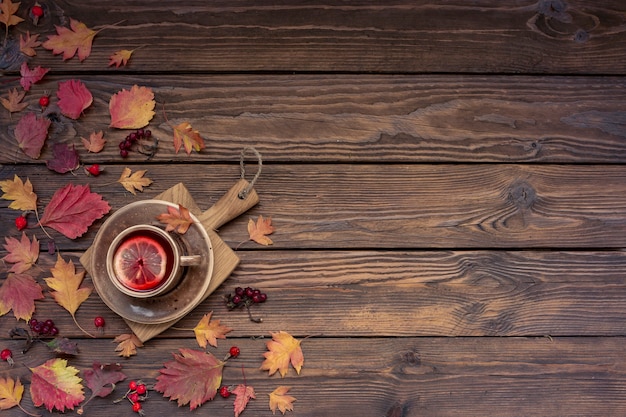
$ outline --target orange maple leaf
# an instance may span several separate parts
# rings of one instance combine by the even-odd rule
[[[135,50],[130,50],[122,49],[124,50],[119,50],[113,53],[110,57],[110,61],[108,66],[112,66],[115,65],[117,69],[121,66],[125,66],[128,62],[132,55]]]
[[[9,253],[1,259],[14,264],[8,272],[21,273],[25,272],[28,270],[35,264],[39,256],[40,248],[39,242],[34,235],[32,242],[28,239],[24,231],[20,240],[13,237],[5,237],[6,244],[3,246]]]
[[[73,409],[85,399],[81,377],[76,376],[80,371],[74,367],[66,365],[68,360],[57,358],[51,359],[36,368],[30,368],[32,374],[30,390],[33,403],[36,407],[45,406],[48,411],[55,409],[63,412],[67,409]]]
[[[20,379],[14,380],[10,377],[4,378],[0,376],[0,410],[6,410],[16,406],[26,414],[35,417],[39,417],[39,415],[31,413],[23,408],[20,403],[22,399],[24,391],[24,387],[21,383]]]
[[[278,370],[283,378],[287,374],[290,362],[299,375],[304,359],[300,344],[301,342],[294,338],[287,332],[281,331],[277,333],[271,333],[273,339],[266,343],[268,351],[264,353],[265,360],[262,364],[260,370],[269,370],[269,375],[273,375]]]
[[[52,51],[54,55],[63,54],[63,60],[69,60],[77,54],[80,61],[82,61],[90,55],[92,46],[93,39],[99,31],[95,31],[89,28],[83,23],[74,19],[70,18],[70,28],[56,26],[57,35],[50,35],[46,41],[41,45],[45,48]]]
[[[234,402],[234,416],[237,417],[244,411],[250,399],[255,399],[255,392],[253,387],[244,384],[240,384],[234,389],[231,392],[237,396]]]
[[[190,123],[186,122],[183,122],[178,125],[172,126],[174,134],[174,144],[175,152],[178,153],[181,147],[184,147],[185,151],[189,156],[194,149],[197,152],[205,148],[204,139],[200,135],[198,131],[193,129]]]
[[[29,103],[23,103],[22,100],[24,99],[26,92],[24,91],[18,92],[17,87],[12,90],[8,90],[8,98],[3,98],[5,97],[0,98],[2,105],[11,113],[20,111],[27,107]]]
[[[97,153],[102,151],[106,143],[106,140],[102,138],[104,134],[102,130],[98,132],[92,132],[88,139],[81,137],[81,141],[88,152]]]
[[[155,104],[153,90],[147,87],[140,87],[135,85],[129,90],[122,90],[111,97],[109,104],[109,110],[111,118],[110,127],[122,129],[136,129],[144,127],[148,124],[155,114],[154,110]]]
[[[33,191],[33,187],[29,179],[24,182],[15,174],[13,180],[8,180],[0,181],[0,188],[4,193],[0,198],[7,200],[14,200],[9,204],[9,208],[16,210],[21,210],[25,211],[36,210],[37,206],[37,196]]]
[[[136,335],[131,333],[132,334],[122,334],[118,336],[114,339],[114,343],[119,343],[115,350],[118,354],[118,356],[129,357],[137,354],[137,348],[143,347],[143,343],[141,341]]]
[[[80,287],[86,271],[81,271],[80,273],[76,273],[75,267],[72,261],[65,262],[59,254],[55,266],[50,270],[53,276],[44,279],[47,285],[53,290],[51,294],[57,303],[67,310],[71,315],[77,326],[87,335],[94,337],[80,326],[76,320],[75,313],[82,303],[88,298],[93,289],[86,287]]]
[[[36,55],[36,52],[34,48],[41,46],[42,43],[38,40],[39,34],[31,35],[28,30],[25,35],[20,35],[20,51],[27,56],[32,57]]]
[[[272,234],[275,230],[271,223],[272,223],[271,218],[264,219],[262,215],[260,215],[257,220],[256,224],[252,219],[249,220],[248,225],[248,230],[250,239],[262,245],[270,245],[274,243],[267,235]]]
[[[296,398],[286,394],[292,387],[282,386],[278,386],[272,393],[268,394],[270,398],[269,401],[269,408],[274,414],[277,409],[281,411],[283,415],[288,411],[293,411],[293,404],[296,400]]]
[[[8,36],[8,28],[21,22],[25,20],[15,15],[19,8],[20,2],[14,3],[9,0],[3,0],[0,4],[0,22],[4,23],[6,28],[5,33],[5,41]]]
[[[157,220],[167,225],[165,231],[175,231],[180,234],[185,234],[194,221],[191,217],[189,210],[183,206],[179,204],[178,209],[169,205],[167,208],[168,213],[164,213],[157,216]]]
[[[44,298],[41,286],[29,275],[25,274],[19,274],[9,273],[7,277],[0,288],[0,317],[12,310],[16,319],[23,319],[28,322],[35,310],[35,305],[33,301]]]
[[[130,168],[126,167],[123,171],[118,181],[125,189],[135,195],[137,191],[143,192],[143,188],[149,186],[153,181],[147,177],[144,177],[146,170],[139,170],[133,173]]]
[[[233,330],[226,326],[220,324],[220,320],[215,320],[211,321],[212,312],[210,312],[202,317],[202,318],[193,330],[195,334],[198,345],[203,348],[207,348],[207,343],[213,347],[217,347],[217,339],[226,339],[225,335]]]

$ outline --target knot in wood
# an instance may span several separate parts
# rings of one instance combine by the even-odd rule
[[[402,355],[402,357],[403,361],[410,365],[415,366],[420,366],[421,364],[421,359],[418,352],[410,350],[406,352]]]
[[[538,12],[543,15],[549,18],[553,18],[564,23],[572,23],[572,16],[566,12],[568,7],[566,2],[562,0],[540,0],[538,6]]]
[[[531,208],[534,203],[536,199],[536,192],[534,188],[526,182],[521,181],[513,184],[510,188],[508,197],[511,202],[516,206],[521,209],[527,209]]]

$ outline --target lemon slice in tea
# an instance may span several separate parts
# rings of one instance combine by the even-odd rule
[[[173,257],[173,253],[168,253],[168,246],[161,237],[155,234],[147,233],[130,234],[118,247],[115,252],[113,260],[114,270],[120,282],[126,287],[136,291],[148,291],[157,288],[169,275],[171,267],[167,267],[172,263],[169,260]]]

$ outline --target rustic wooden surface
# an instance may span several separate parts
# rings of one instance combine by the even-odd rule
[[[219,289],[176,326],[190,329],[208,311],[234,330],[212,352],[219,357],[236,344],[243,354],[225,368],[224,383],[242,384],[241,365],[257,396],[242,415],[271,416],[266,395],[279,385],[292,386],[295,416],[626,416],[626,93],[626,4],[622,1],[493,1],[283,2],[266,6],[253,1],[40,1],[47,12],[37,28],[29,22],[10,28],[10,42],[26,31],[47,35],[73,18],[101,31],[95,38],[89,59],[65,61],[40,47],[28,64],[52,69],[26,96],[30,110],[38,111],[37,98],[46,91],[54,93],[60,80],[81,79],[94,95],[94,102],[77,123],[61,117],[53,125],[48,143],[78,143],[80,137],[102,129],[108,142],[102,154],[88,154],[79,147],[82,162],[106,166],[99,178],[50,172],[44,163],[51,155],[49,144],[38,161],[20,152],[12,132],[22,113],[0,112],[0,180],[29,177],[43,205],[65,183],[88,184],[116,209],[130,202],[153,197],[183,181],[202,210],[210,208],[239,178],[239,154],[245,146],[253,146],[263,155],[263,172],[256,186],[260,205],[219,229],[220,236],[242,261]],[[88,328],[97,314],[106,317],[105,331],[96,339],[85,338],[66,313],[49,296],[37,304],[36,318],[54,318],[62,334],[77,341],[82,352],[69,363],[83,370],[94,362],[121,362],[128,377],[154,384],[162,364],[179,348],[198,348],[191,331],[169,329],[128,359],[117,357],[113,338],[129,329],[94,293],[78,310],[77,320]],[[160,144],[152,161],[136,155],[122,161],[116,145],[127,133],[109,128],[108,101],[113,93],[136,84],[152,87],[159,105],[150,126]],[[280,329],[302,339],[305,363],[300,376],[291,369],[284,379],[258,370],[269,334]],[[9,314],[0,318],[0,344],[15,351],[16,366],[0,363],[0,376],[20,377],[28,388],[31,368],[53,356],[41,345],[22,355],[19,341],[8,339],[9,330],[19,323]],[[233,415],[232,401],[216,398],[193,413],[152,392],[144,407],[148,416]],[[240,285],[266,290],[269,301],[254,311],[265,322],[251,323],[244,311],[228,312],[221,298]],[[199,154],[174,154],[170,123],[188,121],[206,137],[207,148]],[[135,197],[114,183],[125,166],[146,170],[155,183]],[[61,254],[75,263],[91,244],[102,221],[98,221],[85,235],[72,241],[52,232]],[[260,215],[272,217],[276,230],[270,248],[247,241],[247,221]],[[0,57],[2,95],[19,84],[19,67],[24,57],[9,50]],[[129,406],[111,403],[126,390],[119,386],[111,398],[93,400],[85,410],[88,416],[134,415]],[[17,213],[0,199],[0,237],[20,236],[13,224]],[[106,67],[115,50],[139,47],[125,68]],[[38,263],[43,278],[56,259],[44,252]],[[23,0],[18,13],[24,18],[34,2]],[[27,388],[23,406],[34,411]],[[255,173],[253,157],[248,158],[249,176]],[[47,242],[39,228],[27,230]],[[24,415],[15,407],[2,415]],[[43,416],[60,414],[37,409]]]

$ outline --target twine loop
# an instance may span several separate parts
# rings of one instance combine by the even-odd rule
[[[262,169],[262,157],[260,153],[253,147],[247,147],[242,150],[240,157],[240,161],[241,179],[245,179],[246,170],[245,169],[245,156],[248,151],[252,151],[255,155],[257,159],[258,163],[258,167],[257,171],[252,180],[243,190],[239,192],[238,197],[240,199],[245,199],[253,188],[256,182],[260,176]]]

